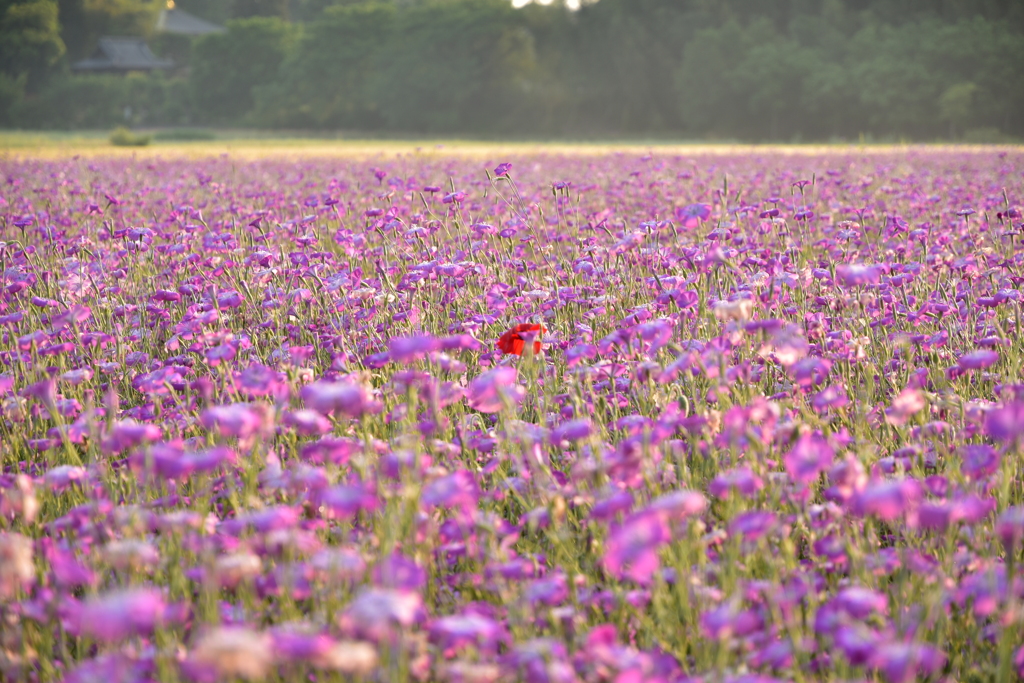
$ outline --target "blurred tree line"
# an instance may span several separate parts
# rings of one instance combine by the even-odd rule
[[[159,0],[0,0],[0,125],[61,128],[110,126],[122,122],[126,105],[140,125],[198,125],[411,134],[548,137],[655,136],[746,140],[965,139],[982,141],[1024,137],[1024,2],[1017,0],[588,0],[572,11],[561,0],[514,9],[509,0],[177,0],[177,6],[209,20],[226,24],[227,32],[197,38],[185,53],[188,63],[171,75],[75,76],[68,64],[88,54],[100,35],[144,35],[159,53],[162,39],[151,35]]]

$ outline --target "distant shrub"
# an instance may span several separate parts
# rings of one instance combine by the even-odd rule
[[[187,79],[180,77],[170,77],[158,74],[78,74],[55,77],[39,92],[9,98],[11,103],[7,108],[5,125],[29,129],[89,129],[108,130],[120,125],[145,126],[189,126],[192,121]],[[0,81],[0,109],[5,101],[4,84]]]
[[[964,134],[963,141],[967,143],[978,144],[1006,144],[1015,142],[1014,138],[1004,133],[997,128],[993,127],[981,127],[967,130]]]
[[[152,136],[136,134],[125,127],[119,127],[114,130],[109,139],[111,144],[115,146],[145,146],[149,144]]]
[[[217,135],[213,131],[202,129],[189,129],[174,129],[161,131],[154,134],[153,139],[157,141],[209,141],[217,139]]]

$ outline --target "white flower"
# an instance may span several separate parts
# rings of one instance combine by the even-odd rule
[[[245,627],[221,627],[208,631],[200,637],[191,654],[192,660],[215,668],[222,678],[239,677],[250,681],[264,678],[274,659],[273,649],[269,638],[264,634]]]

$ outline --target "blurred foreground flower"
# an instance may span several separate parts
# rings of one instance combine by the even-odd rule
[[[211,629],[199,635],[189,657],[188,668],[194,680],[205,682],[236,677],[251,681],[263,679],[274,662],[274,652],[271,641],[267,635],[246,627],[234,626]]]
[[[525,396],[525,389],[517,383],[518,372],[512,367],[499,367],[482,374],[469,383],[466,392],[466,398],[470,407],[484,413],[497,413],[507,404],[511,406],[520,403]]]
[[[34,577],[33,550],[33,544],[31,539],[16,533],[0,532],[0,599],[6,599],[14,596],[19,587],[25,587]]]

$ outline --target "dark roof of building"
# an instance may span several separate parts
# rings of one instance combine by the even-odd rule
[[[79,61],[72,65],[73,70],[80,71],[137,71],[172,68],[175,64],[171,60],[157,58],[142,38],[130,37],[104,37],[99,39],[97,48],[92,57]]]
[[[162,10],[157,21],[156,28],[157,32],[196,36],[224,32],[224,28],[176,8]]]

